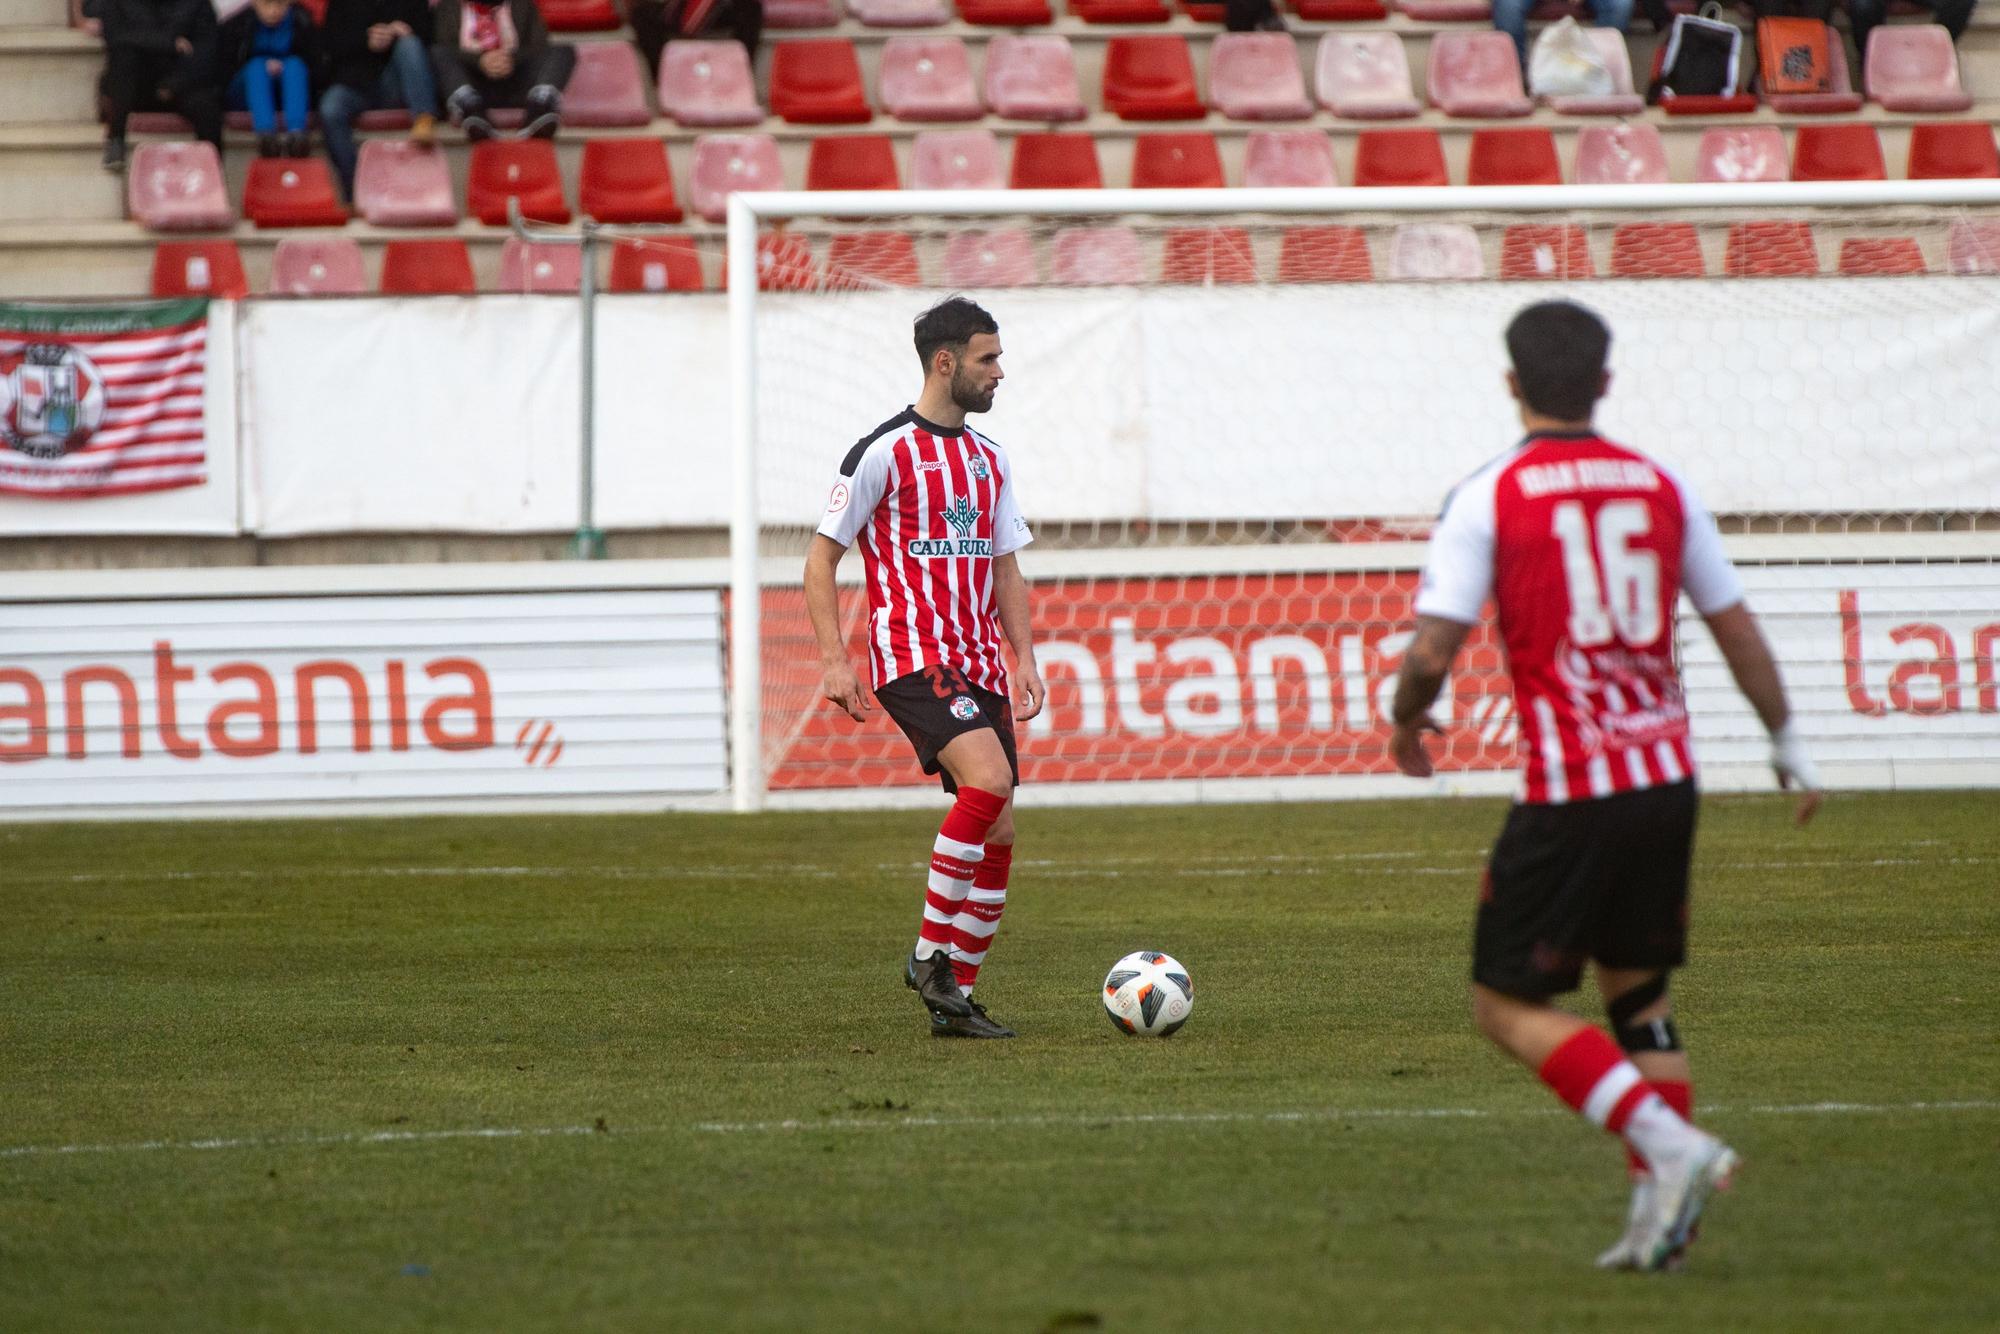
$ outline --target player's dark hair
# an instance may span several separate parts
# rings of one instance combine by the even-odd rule
[[[1591,310],[1570,301],[1551,301],[1533,304],[1517,314],[1506,329],[1505,341],[1525,404],[1534,412],[1563,421],[1587,421],[1599,396],[1611,338],[1609,327]]]
[[[976,333],[998,334],[998,324],[990,314],[970,299],[954,295],[938,303],[918,316],[914,324],[914,343],[921,361],[928,373],[934,353],[941,348],[949,348],[959,353]]]

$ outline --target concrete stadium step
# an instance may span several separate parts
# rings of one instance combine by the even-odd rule
[[[63,26],[0,27],[0,126],[39,122],[89,121],[95,118],[95,85],[103,63],[101,45],[94,36]]]
[[[0,0],[0,29],[66,26],[68,21],[68,5],[65,0]]]

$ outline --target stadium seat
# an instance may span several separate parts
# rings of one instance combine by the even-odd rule
[[[1455,280],[1478,279],[1484,277],[1484,263],[1477,235],[1469,225],[1458,223],[1405,223],[1397,226],[1391,234],[1388,276],[1391,280]]]
[[[1396,119],[1418,115],[1422,108],[1413,91],[1409,67],[1402,41],[1393,31],[1349,33],[1328,32],[1320,39],[1315,64],[1315,85],[1318,102],[1337,116],[1349,119]]]
[[[892,116],[904,121],[958,121],[979,119],[985,112],[975,87],[970,59],[965,43],[956,37],[931,38],[897,37],[886,40],[881,51],[879,88],[881,104]]]
[[[1243,185],[1252,188],[1278,187],[1301,188],[1338,186],[1339,180],[1330,140],[1323,132],[1311,129],[1274,131],[1253,131],[1245,139]]]
[[[1629,53],[1624,34],[1615,28],[1592,26],[1583,30],[1604,62],[1612,78],[1613,90],[1607,94],[1579,95],[1558,95],[1548,99],[1552,109],[1559,114],[1580,116],[1599,115],[1630,116],[1644,110],[1645,100],[1635,91]]]
[[[459,218],[445,156],[436,149],[400,140],[368,139],[360,144],[354,194],[357,212],[371,226],[401,228],[455,225]]]
[[[1620,225],[1614,229],[1612,240],[1611,271],[1613,276],[1631,278],[1702,277],[1706,270],[1695,225],[1685,222],[1639,222]]]
[[[1300,19],[1310,22],[1379,22],[1388,19],[1388,7],[1380,0],[1294,0],[1293,9]]]
[[[760,235],[757,246],[757,265],[760,291],[797,291],[812,290],[818,286],[819,277],[808,243],[801,237],[782,232]],[[725,250],[723,274],[727,275],[727,254]]]
[[[1704,132],[1696,150],[1696,181],[1707,183],[1730,183],[1790,180],[1788,152],[1782,131],[1772,126],[1712,128]]]
[[[987,45],[983,100],[993,113],[1008,119],[1045,122],[1081,120],[1087,114],[1080,94],[1073,52],[1067,38],[1050,35],[1005,35],[992,38]]]
[[[893,190],[901,188],[892,139],[886,135],[821,135],[811,142],[805,183],[808,190]]]
[[[1864,122],[1838,124],[1804,124],[1798,128],[1793,148],[1791,179],[1797,181],[1885,180],[1885,168],[1881,145],[1874,127]]]
[[[1505,118],[1529,115],[1534,106],[1523,89],[1521,67],[1511,38],[1496,31],[1447,31],[1436,34],[1431,41],[1426,84],[1429,100],[1449,116],[1465,118]]]
[[[940,26],[951,21],[951,10],[944,0],[848,0],[848,10],[863,26],[899,28]]]
[[[1772,277],[1814,275],[1819,271],[1818,256],[1810,225],[1802,221],[1757,221],[1731,224],[1727,232],[1724,272],[1733,277]]]
[[[592,41],[575,44],[576,63],[562,96],[562,116],[566,127],[635,127],[649,125],[652,119],[641,56],[628,42]]]
[[[612,292],[666,292],[699,291],[705,288],[701,258],[692,237],[676,235],[644,238],[632,237],[620,238],[613,245],[606,289]]]
[[[1185,39],[1173,34],[1122,35],[1111,39],[1105,51],[1102,85],[1102,105],[1121,119],[1149,121],[1203,118],[1207,113],[1197,90],[1191,54]]]
[[[227,299],[241,298],[248,294],[248,286],[237,245],[224,238],[160,243],[156,248],[151,278],[151,294],[156,297],[200,296]]]
[[[1180,7],[1193,22],[1223,24],[1227,18],[1227,3],[1213,3],[1209,0],[1182,0]]]
[[[1395,0],[1395,8],[1412,21],[1422,23],[1468,22],[1491,23],[1492,18],[1490,0]]]
[[[695,212],[709,222],[722,222],[726,216],[728,194],[733,192],[770,191],[786,188],[777,140],[766,134],[704,136],[697,141],[690,177],[691,202]]]
[[[1907,176],[1911,179],[1967,179],[2000,177],[2000,152],[1996,152],[1993,127],[1983,121],[1923,122],[1911,127],[1907,163]]]
[[[358,242],[346,237],[308,237],[292,236],[280,240],[274,250],[268,293],[277,296],[330,296],[363,294],[367,289],[362,254]]]
[[[646,137],[589,140],[584,143],[579,183],[579,204],[581,213],[601,223],[679,223],[684,215],[676,199],[669,161],[662,140]]]
[[[947,240],[941,277],[945,286],[954,288],[1010,287],[1031,284],[1036,281],[1036,266],[1032,240],[1027,229],[1017,227],[955,233]]]
[[[1841,31],[1828,26],[1826,30],[1827,50],[1826,64],[1830,77],[1830,89],[1825,92],[1782,94],[1767,94],[1766,99],[1773,110],[1786,114],[1840,114],[1859,110],[1863,99],[1854,89],[1845,50],[1844,38]]]
[[[773,50],[770,77],[771,110],[788,122],[796,124],[835,124],[864,123],[873,117],[863,89],[860,67],[853,43],[843,38],[794,39],[777,44]]]
[[[416,295],[472,294],[476,289],[470,254],[464,242],[456,238],[425,240],[391,240],[384,244],[380,288],[383,294]]]
[[[357,113],[354,124],[357,129],[365,131],[405,131],[411,128],[413,118],[407,108],[380,108]]]
[[[1056,232],[1052,246],[1052,282],[1064,285],[1135,285],[1144,281],[1144,270],[1138,238],[1132,228],[1124,226],[1082,226],[1061,228]]]
[[[1281,235],[1278,265],[1278,282],[1313,283],[1370,281],[1373,277],[1372,260],[1364,233],[1359,227],[1339,226],[1288,227]]]
[[[1149,133],[1134,136],[1133,149],[1132,187],[1136,189],[1167,188],[1220,188],[1226,185],[1218,147],[1213,136],[1202,132],[1188,133]]]
[[[1355,186],[1428,186],[1450,184],[1440,135],[1431,128],[1394,130],[1365,130],[1356,135]]]
[[[1227,32],[1214,37],[1209,48],[1210,97],[1212,105],[1230,119],[1242,121],[1300,120],[1309,117],[1313,111],[1299,67],[1297,50],[1290,35],[1282,32]]]
[[[1914,25],[1880,25],[1871,32],[1865,61],[1864,82],[1867,94],[1889,111],[1925,114],[1955,113],[1971,107],[1972,99],[1962,85],[1954,44],[1947,30],[1933,22]]]
[[[1843,240],[1838,256],[1838,272],[1852,276],[1895,276],[1927,273],[1928,268],[1916,238],[1905,236],[1890,237],[1848,237]]]
[[[623,25],[623,19],[611,0],[536,0],[536,7],[551,32],[615,31]],[[578,48],[589,44],[577,43]]]
[[[899,231],[867,231],[835,235],[829,246],[824,277],[825,287],[832,289],[870,289],[888,286],[912,287],[920,285],[920,269],[913,239],[908,233]]]
[[[657,78],[659,103],[663,113],[685,127],[711,127],[761,124],[765,113],[757,98],[751,66],[743,45],[732,40],[680,40],[668,42],[662,54]]]
[[[152,231],[212,230],[231,227],[235,220],[226,191],[219,155],[210,144],[199,142],[143,143],[133,149],[127,170],[127,204],[130,217]]]
[[[1499,275],[1504,280],[1568,280],[1593,278],[1595,274],[1585,229],[1578,224],[1517,224],[1506,227],[1502,235]]]
[[[517,236],[508,238],[502,245],[498,291],[509,293],[574,293],[579,290],[581,271],[579,245],[528,242]]]
[[[261,158],[250,161],[243,198],[243,213],[259,228],[344,226],[349,215],[339,202],[328,166],[324,158]]]
[[[1952,274],[2000,274],[2000,220],[1960,218],[1951,223],[1947,238],[1948,266]]]
[[[1587,124],[1579,129],[1573,175],[1577,184],[1614,184],[1665,183],[1670,179],[1664,143],[1657,128],[1645,123],[1629,122],[1616,125]]]
[[[490,139],[471,145],[467,179],[467,212],[488,226],[503,226],[509,223],[509,200],[517,200],[522,217],[550,223],[566,223],[572,216],[563,192],[562,178],[553,144],[544,139]]]
[[[1095,139],[1087,134],[1049,132],[1019,135],[1015,138],[1009,178],[1009,189],[1099,189],[1103,183]]]
[[[840,21],[840,12],[835,0],[763,0],[764,24],[766,28],[788,30],[837,26]]]
[[[1255,263],[1248,231],[1240,227],[1176,227],[1167,230],[1164,237],[1160,277],[1163,284],[1230,285],[1250,284],[1256,281]]]
[[[989,26],[1022,27],[1044,26],[1053,22],[1053,13],[1048,0],[955,0],[960,18],[968,24]]]
[[[919,190],[954,189],[1005,189],[1007,182],[998,137],[988,130],[921,131],[914,138],[912,146],[911,188]]]
[[[1072,17],[1087,23],[1104,24],[1160,24],[1169,21],[1171,14],[1164,0],[1066,0],[1066,11]]]
[[[1560,185],[1562,178],[1555,144],[1550,131],[1540,127],[1479,129],[1471,135],[1467,179],[1468,185]]]

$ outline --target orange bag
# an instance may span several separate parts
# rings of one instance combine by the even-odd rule
[[[1831,88],[1827,24],[1820,20],[1789,17],[1770,17],[1757,20],[1756,31],[1759,53],[1761,90],[1765,95],[1828,92]]]

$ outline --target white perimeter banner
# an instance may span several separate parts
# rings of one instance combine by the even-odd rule
[[[0,816],[197,806],[217,815],[328,801],[448,807],[461,800],[700,795],[726,788],[720,595],[700,589],[170,599],[0,603]]]

